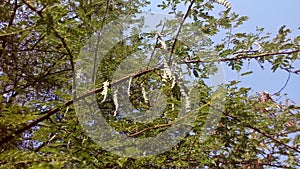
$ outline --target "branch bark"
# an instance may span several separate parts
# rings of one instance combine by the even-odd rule
[[[45,112],[43,116],[37,119],[25,126],[13,132],[14,133],[10,135],[6,137],[5,137],[1,140],[0,141],[0,146],[8,142],[14,138],[16,136],[24,132],[37,125],[41,122],[47,119],[51,116],[60,111],[64,108],[69,106],[73,104],[75,101],[84,99],[85,98],[99,92],[103,90],[103,87],[99,88],[97,88],[93,90],[92,90],[85,94],[76,98],[76,100],[73,99],[66,102],[61,106],[56,108],[54,108],[49,111]],[[112,86],[120,83],[130,78],[131,77],[138,77],[150,72],[161,69],[159,68],[161,67],[156,67],[158,68],[154,68],[146,70],[131,74],[114,82],[113,82],[109,85]]]
[[[287,51],[279,52],[265,53],[254,55],[244,54],[249,52],[251,51],[240,52],[234,53],[238,55],[235,56],[230,58],[224,58],[212,60],[190,60],[183,62],[186,63],[205,63],[218,62],[235,61],[239,60],[240,59],[255,59],[264,57],[268,56],[283,55],[288,55],[300,52],[300,49],[296,49],[298,50]]]

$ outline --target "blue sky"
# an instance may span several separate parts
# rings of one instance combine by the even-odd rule
[[[231,11],[234,11],[238,13],[242,16],[248,16],[249,20],[236,31],[243,32],[255,32],[256,27],[264,27],[266,32],[270,32],[274,37],[278,30],[282,25],[286,25],[288,28],[292,29],[293,33],[289,36],[292,38],[300,34],[300,30],[297,28],[300,27],[300,0],[285,0],[287,1],[279,0],[229,0],[232,5]],[[249,71],[254,69],[254,73],[248,76],[239,77],[239,74],[232,71],[224,65],[225,70],[225,74],[227,81],[232,80],[242,80],[241,86],[252,87],[252,93],[261,92],[265,90],[272,94],[279,91],[284,85],[288,77],[288,73],[284,71],[278,71],[274,73],[270,70],[270,65],[264,65],[265,69],[263,71],[260,67],[255,61],[251,61],[251,64],[243,69],[241,73]],[[286,97],[291,99],[300,105],[300,92],[299,88],[300,84],[300,75],[292,75],[290,79],[288,84],[281,94],[286,93],[289,95]],[[163,12],[155,6],[162,1],[156,0],[151,2],[152,3],[151,8],[152,12]],[[216,10],[224,10],[224,7],[218,4]],[[298,65],[293,65],[300,68],[300,62],[298,62]],[[184,11],[186,9],[181,9]]]
[[[300,31],[296,28],[300,27],[300,18],[299,20],[300,12],[299,8],[300,6],[300,0],[288,0],[284,1],[280,0],[230,0],[232,6],[232,10],[242,15],[245,15],[249,17],[249,19],[239,30],[246,32],[250,32],[255,30],[256,26],[260,27],[264,27],[266,32],[271,32],[275,36],[278,29],[283,25],[287,25],[288,28],[292,29],[293,33],[291,34],[290,38],[300,35]],[[248,86],[252,86],[254,91],[259,91],[266,90],[272,94],[280,90],[284,85],[288,76],[288,74],[284,71],[279,71],[274,73],[270,70],[268,65],[265,65],[265,70],[261,70],[258,64],[253,61],[249,68],[255,70],[254,74],[246,77],[241,77],[242,85]],[[290,80],[286,88],[281,93],[287,93],[289,98],[300,104],[300,92],[299,88],[300,82],[300,75],[292,75]],[[237,75],[229,71],[226,71],[227,80],[233,78],[238,79]],[[299,61],[297,66],[300,68]]]

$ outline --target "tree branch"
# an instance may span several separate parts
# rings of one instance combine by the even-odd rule
[[[20,0],[33,11],[37,13],[42,19],[43,17],[43,16],[41,12],[42,11],[39,11],[32,6],[24,0]]]
[[[1,140],[0,141],[0,146],[8,142],[13,139],[16,135],[18,135],[35,126],[39,123],[49,118],[49,117],[62,110],[62,109],[71,105],[75,102],[74,101],[80,100],[99,92],[103,90],[103,87],[99,88],[97,88],[93,90],[92,90],[85,94],[76,98],[76,100],[73,99],[66,102],[61,106],[56,108],[51,109],[51,110],[44,113],[45,115],[35,120],[22,128],[15,131],[10,135],[6,137],[5,137]],[[151,68],[153,69],[144,70],[136,73],[131,74],[116,81],[111,83],[110,86],[116,85],[130,78],[131,77],[138,77],[153,71],[158,70],[161,68],[159,67],[155,68]]]
[[[74,57],[71,51],[66,42],[64,37],[61,36],[58,32],[53,26],[52,24],[51,28],[54,32],[54,33],[61,41],[64,47],[67,51],[68,54],[70,58],[70,62],[73,74],[73,89],[76,89],[76,75],[74,63]],[[76,97],[76,93],[74,90],[73,95],[76,99],[77,95]]]
[[[128,134],[126,135],[131,137],[139,135],[145,132],[153,129],[162,128],[166,127],[171,126],[174,124],[179,122],[180,121],[193,114],[195,112],[189,112],[189,113],[181,117],[180,117],[171,123],[163,124],[155,125],[155,126],[143,129],[135,133],[131,134]],[[209,102],[208,102],[204,104],[200,107],[198,108],[201,109],[209,105],[211,103]]]
[[[96,81],[95,80],[96,67],[97,61],[98,49],[100,42],[100,36],[101,36],[103,31],[104,23],[106,20],[106,19],[108,12],[108,8],[110,4],[110,0],[107,0],[106,3],[105,11],[101,22],[100,31],[97,32],[97,39],[94,55],[94,62],[92,76],[92,82]]]
[[[282,52],[280,52],[265,53],[254,55],[243,55],[248,52],[238,52],[237,52],[235,57],[228,58],[224,58],[211,60],[190,60],[183,62],[186,63],[205,63],[218,62],[235,61],[242,59],[255,59],[264,57],[268,56],[283,55],[288,55],[300,52],[300,49],[295,50]],[[251,51],[247,51],[249,52]]]
[[[188,16],[195,1],[196,0],[192,0],[187,10],[187,12],[186,12],[184,17],[182,18],[179,28],[175,37],[175,39],[172,45],[171,51],[169,59],[169,63],[171,62],[173,53],[174,53],[175,48],[179,35],[180,34],[184,23]]]
[[[249,128],[257,132],[270,139],[281,145],[282,145],[299,153],[300,153],[300,150],[295,147],[289,145],[275,138],[271,135],[264,132],[260,129],[253,126],[248,125],[244,125],[244,126]],[[235,120],[239,122],[241,122],[241,120],[240,120],[236,117],[235,116],[228,114],[230,113],[224,113],[223,111],[223,114],[234,119]]]

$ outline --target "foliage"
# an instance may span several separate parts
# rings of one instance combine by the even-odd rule
[[[186,39],[192,38],[196,39],[194,44],[185,44],[173,37],[163,41],[157,37],[157,33],[132,32],[131,38],[122,40],[109,51],[99,65],[94,65],[96,89],[83,96],[75,96],[76,78],[75,64],[86,62],[79,56],[85,54],[91,60],[97,59],[93,53],[84,52],[84,48],[91,48],[97,44],[97,39],[90,38],[100,33],[105,25],[121,16],[141,13],[141,8],[151,3],[144,0],[123,1],[119,0],[100,1],[90,0],[5,0],[0,2],[0,66],[0,133],[0,168],[189,168],[299,168],[300,164],[299,106],[289,99],[281,100],[281,91],[271,97],[266,93],[252,94],[249,88],[241,87],[238,81],[232,81],[225,85],[226,93],[225,110],[213,106],[211,102],[214,98],[213,87],[207,83],[208,77],[216,72],[216,63],[223,63],[244,76],[250,75],[253,71],[243,72],[243,66],[249,64],[254,60],[261,65],[270,65],[273,72],[283,70],[294,76],[298,76],[300,71],[295,65],[299,62],[300,36],[289,38],[291,30],[283,25],[273,37],[262,28],[257,28],[254,33],[238,32],[238,27],[246,21],[247,17],[230,11],[231,5],[226,1],[186,0],[163,0],[159,7],[163,10],[175,15],[176,19],[165,24],[163,32],[167,35],[171,35],[178,30],[173,23],[179,21],[188,28],[196,26],[202,29],[186,31]],[[132,65],[121,64],[127,55],[137,52],[143,52],[151,50],[163,51],[166,47],[188,68],[187,74],[193,74],[196,79],[195,92],[199,92],[200,97],[192,98],[198,107],[191,132],[185,138],[169,150],[158,155],[138,158],[119,156],[107,151],[93,141],[83,129],[78,119],[72,99],[76,97],[83,100],[95,90],[98,105],[107,122],[119,132],[134,138],[146,138],[153,137],[166,130],[176,122],[184,96],[180,88],[181,82],[172,79],[160,65],[152,64],[163,60],[159,52],[153,54],[151,66],[138,73],[132,72],[130,86],[119,90],[127,91],[131,102],[138,111],[147,111],[155,101],[147,99],[153,89],[158,90],[165,94],[166,103],[155,102],[165,106],[163,115],[150,122],[138,122],[122,118],[120,111],[116,111],[117,103],[111,88],[121,79],[126,76],[121,72],[117,77],[112,76],[120,66],[123,71],[150,61],[142,57],[134,56],[127,61]],[[208,131],[210,135],[204,142],[198,142],[210,108],[222,115],[216,127]],[[225,5],[226,10],[217,16],[213,15],[215,2]],[[221,32],[227,33],[219,43],[212,43],[212,39]],[[108,91],[103,93],[105,81],[110,83]],[[186,12],[179,10],[182,5],[186,7]],[[217,57],[211,57],[209,53],[217,53]],[[118,100],[122,100],[123,95],[118,95]],[[120,109],[125,111],[121,104]]]

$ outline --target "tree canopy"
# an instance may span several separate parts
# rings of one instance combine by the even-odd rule
[[[151,16],[142,10],[152,2],[144,0],[121,1],[117,0],[5,0],[0,2],[0,94],[0,168],[246,168],[300,168],[300,150],[299,105],[283,95],[282,90],[273,95],[265,91],[252,92],[250,87],[240,86],[240,81],[223,81],[220,65],[229,67],[243,76],[251,75],[254,71],[242,68],[250,64],[269,65],[272,71],[285,71],[291,76],[299,77],[300,36],[289,36],[293,32],[284,25],[274,35],[264,31],[264,28],[258,28],[252,32],[242,32],[238,29],[249,17],[237,14],[229,0],[164,0],[157,6],[172,19],[158,20],[150,23],[157,30],[145,31],[146,20],[143,16]],[[216,11],[215,5],[221,5],[224,11]],[[215,37],[223,36],[218,42]]]

